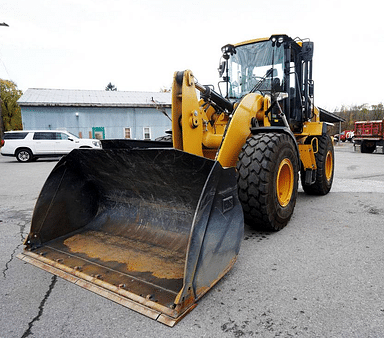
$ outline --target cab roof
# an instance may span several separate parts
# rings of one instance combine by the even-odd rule
[[[292,40],[290,37],[285,34],[274,34],[269,37],[260,38],[248,40],[234,44],[233,46],[235,47],[244,46],[242,45],[252,44],[256,43],[270,40],[273,37],[278,37],[280,36],[286,38],[284,39]],[[296,42],[300,45],[301,45],[301,42]]]
[[[251,44],[264,41],[268,41],[270,38],[271,37],[264,37],[266,38],[261,38],[248,40],[238,43],[234,44],[235,47],[238,47],[244,45]]]

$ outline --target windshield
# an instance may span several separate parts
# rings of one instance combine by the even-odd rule
[[[283,74],[283,69],[284,47],[272,47],[272,41],[264,41],[236,47],[236,54],[232,55],[229,60],[229,98],[240,98],[253,90],[264,91],[271,91],[272,85],[275,91],[280,91],[278,88],[282,86]]]
[[[75,139],[79,139],[77,138],[79,137],[70,132],[66,132],[75,138]]]

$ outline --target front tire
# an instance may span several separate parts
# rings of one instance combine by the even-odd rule
[[[28,149],[18,149],[16,153],[16,159],[20,162],[28,162],[32,161],[33,157],[33,156],[32,152]]]
[[[316,164],[317,168],[315,181],[313,185],[306,184],[304,179],[305,175],[304,170],[301,171],[301,180],[303,189],[307,194],[314,195],[326,195],[330,190],[332,186],[334,174],[334,150],[333,143],[329,135],[324,135],[318,138],[318,150],[315,156]]]
[[[285,227],[292,215],[295,205],[297,196],[298,176],[299,167],[298,164],[298,156],[294,142],[288,134],[267,133],[254,135],[248,139],[239,156],[239,160],[237,164],[238,178],[239,198],[243,207],[245,222],[255,228],[271,231],[278,231]]]

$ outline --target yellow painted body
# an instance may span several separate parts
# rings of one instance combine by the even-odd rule
[[[310,144],[300,144],[298,145],[299,147],[300,157],[304,167],[304,168],[316,170],[317,168],[315,158],[315,153],[312,145]]]
[[[257,112],[264,112],[264,97],[259,94],[252,93],[245,96],[236,109],[230,123],[220,151],[218,153],[217,159],[223,167],[228,167],[235,166],[240,152],[247,139],[251,134],[250,129],[251,123],[251,119],[255,117],[256,119]]]
[[[247,94],[237,105],[231,117],[223,113],[217,113],[213,107],[205,105],[204,101],[198,99],[193,75],[190,70],[185,70],[182,83],[176,81],[177,72],[175,73],[172,94],[172,126],[173,144],[175,148],[200,156],[218,160],[223,167],[235,167],[241,150],[246,141],[251,135],[251,122],[253,118],[257,120],[260,126],[266,127],[270,126],[270,114],[265,114],[271,104],[271,97],[255,93]],[[317,152],[317,139],[312,140],[311,144],[304,144],[307,137],[322,136],[323,125],[319,117],[319,112],[315,107],[313,121],[305,122],[301,133],[295,135],[304,169],[316,169],[315,153]],[[254,42],[250,41],[243,44]]]

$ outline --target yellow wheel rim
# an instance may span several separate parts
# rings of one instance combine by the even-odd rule
[[[326,156],[325,165],[325,175],[328,182],[331,179],[333,170],[333,157],[331,151],[328,151]]]
[[[277,196],[279,204],[283,207],[287,206],[291,199],[293,191],[294,181],[294,174],[293,167],[291,161],[286,157],[280,164],[278,169],[276,186],[277,192]]]

